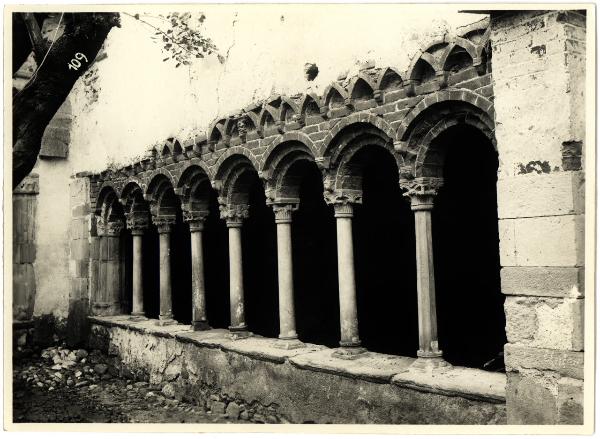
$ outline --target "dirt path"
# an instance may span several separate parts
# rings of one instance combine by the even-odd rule
[[[165,397],[160,388],[141,381],[137,382],[107,373],[99,374],[89,367],[85,371],[77,360],[75,365],[55,362],[37,354],[33,353],[25,357],[14,360],[13,377],[13,418],[16,423],[140,423],[148,422],[163,423],[244,423],[240,420],[232,421],[224,416],[206,412],[203,407]],[[63,364],[62,368],[58,368],[55,364]]]

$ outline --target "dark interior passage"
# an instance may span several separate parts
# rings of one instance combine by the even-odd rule
[[[207,317],[209,325],[214,328],[227,328],[230,322],[229,309],[229,279],[228,234],[225,221],[220,218],[219,207],[216,192],[211,190],[210,199],[209,214],[206,219],[203,234],[203,246]]]
[[[171,279],[173,306],[173,317],[177,322],[190,325],[192,317],[192,290],[191,257],[191,238],[188,224],[182,221],[181,212],[178,210],[176,222],[173,227],[170,240],[171,244]]]
[[[335,347],[339,346],[340,332],[337,269],[336,225],[332,207],[326,205],[323,195],[323,186],[321,173],[313,162],[297,162],[294,166],[302,177],[300,183],[300,208],[293,214],[292,235],[294,290],[297,331],[301,341]]]
[[[414,219],[408,200],[403,199],[398,182],[398,169],[392,154],[380,147],[367,147],[357,153],[352,162],[362,167],[363,181],[363,205],[355,205],[353,227],[359,333],[363,346],[371,351],[398,355],[415,356],[418,348],[418,331]]]
[[[491,142],[476,129],[465,126],[458,126],[448,130],[438,138],[438,146],[447,152],[444,167],[444,185],[437,196],[433,213],[433,244],[436,288],[439,342],[445,358],[454,365],[482,368],[486,362],[497,358],[488,369],[497,370],[504,366],[500,355],[506,342],[503,304],[504,300],[500,287],[499,239],[496,188],[498,159]]]
[[[127,229],[125,227],[121,233],[119,253],[121,266],[121,285],[120,289],[121,295],[121,311],[125,314],[130,314],[132,310],[133,293],[132,284],[133,253],[132,248],[132,237],[131,232]]]
[[[277,337],[279,332],[278,297],[276,232],[273,209],[266,205],[264,187],[254,172],[249,187],[249,216],[244,222],[242,230],[242,249],[246,322],[250,331],[266,337]]]
[[[143,235],[142,242],[142,276],[143,296],[145,315],[149,318],[158,318],[159,314],[159,280],[159,242],[157,230],[154,225],[150,225]]]

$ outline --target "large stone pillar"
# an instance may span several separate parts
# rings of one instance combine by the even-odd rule
[[[443,184],[442,178],[415,178],[414,180],[401,182],[401,187],[408,190],[404,195],[410,198],[411,206],[415,216],[416,253],[417,267],[418,320],[419,328],[419,348],[417,352],[417,360],[412,366],[425,369],[450,366],[442,357],[442,352],[439,348],[438,340],[433,251],[432,242],[432,233],[431,212],[434,206],[433,202],[438,190]]]
[[[146,218],[136,218],[135,217],[127,219],[127,227],[131,230],[132,238],[133,255],[132,260],[132,307],[131,320],[137,320],[145,318],[143,295],[143,279],[142,256],[142,243],[143,235],[148,226]]]
[[[274,204],[272,207],[274,211],[277,230],[278,283],[279,293],[279,314],[280,330],[279,339],[274,346],[286,349],[291,349],[303,346],[299,341],[296,331],[296,327],[294,303],[293,268],[291,229],[292,213],[298,208],[298,204]]]
[[[333,352],[335,356],[351,359],[365,352],[365,349],[361,347],[361,342],[359,337],[356,294],[353,239],[352,230],[353,204],[361,201],[360,195],[351,196],[347,194],[335,193],[333,197],[326,192],[325,197],[327,203],[333,204],[337,231],[339,302],[340,308],[340,329],[341,333],[340,348]]]
[[[105,294],[104,298],[107,308],[106,314],[111,315],[117,315],[122,313],[120,296],[121,280],[121,266],[119,248],[120,250],[120,235],[124,225],[122,220],[107,221],[104,231],[104,242],[106,255],[104,275]]]
[[[590,320],[594,318],[593,307],[585,308],[585,276],[593,284],[594,267],[585,272],[586,245],[584,236],[586,192],[593,209],[594,186],[585,180],[585,150],[593,151],[593,139],[586,139],[586,99],[593,100],[593,95],[588,93],[594,82],[594,64],[586,50],[586,42],[594,40],[594,28],[588,33],[586,28],[595,15],[588,9],[588,15],[582,10],[541,10],[492,12],[490,20],[497,149],[500,161],[497,184],[500,245],[501,285],[505,300],[506,330],[507,342],[503,351],[507,373],[506,406],[508,424],[580,424],[584,422],[584,358],[593,363],[593,352],[584,352],[584,313]],[[593,420],[593,403],[585,409]]]
[[[170,236],[175,219],[174,218],[156,217],[152,220],[157,227],[159,235],[159,259],[160,271],[159,275],[160,279],[160,309],[158,325],[167,325],[176,323],[173,318],[172,307],[171,265],[170,256]]]
[[[226,206],[221,206],[221,217],[226,220],[228,230],[229,242],[229,259],[230,281],[230,324],[229,329],[234,339],[244,338],[250,336],[245,320],[243,273],[242,246],[241,227],[242,229],[243,221],[248,215],[248,205],[228,205]]]
[[[206,300],[204,270],[203,245],[202,236],[204,228],[204,221],[209,212],[204,213],[197,213],[186,215],[185,220],[189,224],[191,236],[192,285],[192,328],[195,330],[205,330],[210,329],[207,319],[206,312]]]

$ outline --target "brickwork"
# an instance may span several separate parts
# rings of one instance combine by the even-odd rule
[[[582,423],[584,271],[584,198],[585,178],[581,166],[584,137],[583,86],[585,82],[585,16],[575,12],[554,11],[550,12],[531,11],[493,15],[491,23],[494,71],[493,82],[497,120],[496,137],[500,161],[498,192],[502,291],[508,296],[505,303],[507,343],[505,353],[508,376],[507,393],[507,415],[509,424]]]

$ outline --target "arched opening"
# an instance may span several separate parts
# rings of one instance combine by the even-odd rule
[[[142,280],[144,309],[146,317],[154,319],[158,319],[159,315],[160,301],[159,289],[160,281],[159,274],[160,270],[159,261],[159,239],[156,226],[150,224],[148,228],[144,233],[142,239]]]
[[[171,282],[173,306],[173,317],[178,323],[187,324],[191,324],[192,314],[192,282],[191,259],[191,238],[188,224],[183,222],[182,214],[179,201],[177,202],[176,217],[176,221],[172,228],[171,237]],[[172,197],[176,197],[174,193]]]
[[[452,73],[456,73],[464,69],[469,67],[473,64],[473,60],[467,50],[460,46],[456,45],[450,52],[445,62],[444,70]]]
[[[228,328],[230,319],[229,310],[229,272],[228,249],[228,233],[225,221],[220,218],[219,207],[216,191],[211,190],[209,200],[209,214],[205,221],[205,228],[203,233],[206,303],[207,321],[212,328]]]
[[[398,182],[398,169],[395,159],[387,150],[378,146],[365,146],[352,157],[350,164],[362,178],[363,204],[355,205],[354,212],[353,229],[358,317],[360,338],[364,347],[371,351],[399,355],[414,356],[415,348],[418,344],[418,336],[414,223],[409,204],[403,198]]]
[[[436,198],[433,213],[433,246],[436,288],[439,342],[445,358],[454,365],[499,370],[503,368],[502,351],[506,342],[505,329],[504,300],[500,286],[499,240],[496,190],[498,158],[490,140],[477,129],[466,125],[458,125],[447,130],[439,136],[431,147],[437,151],[444,161],[443,170],[444,184]],[[495,360],[489,365],[484,367],[490,360]]]
[[[130,314],[132,310],[133,294],[132,274],[133,268],[133,253],[132,249],[133,241],[132,235],[130,230],[126,228],[123,228],[119,242],[120,246],[119,251],[121,270],[120,269],[121,301],[121,309],[123,314]]]
[[[299,208],[293,215],[292,236],[294,290],[297,333],[301,341],[335,347],[339,345],[340,333],[337,267],[336,227],[332,207],[327,205],[324,200],[322,176],[316,165],[308,160],[302,160],[294,163],[287,172],[298,177]]]
[[[264,188],[256,172],[247,170],[239,178],[239,183],[247,192],[249,207],[249,214],[242,227],[242,251],[246,320],[249,331],[267,337],[277,337],[279,330],[278,299],[276,233],[273,210],[266,203]]]
[[[435,71],[431,65],[426,61],[420,58],[416,63],[411,74],[411,79],[415,81],[420,84],[427,82],[435,78]]]

